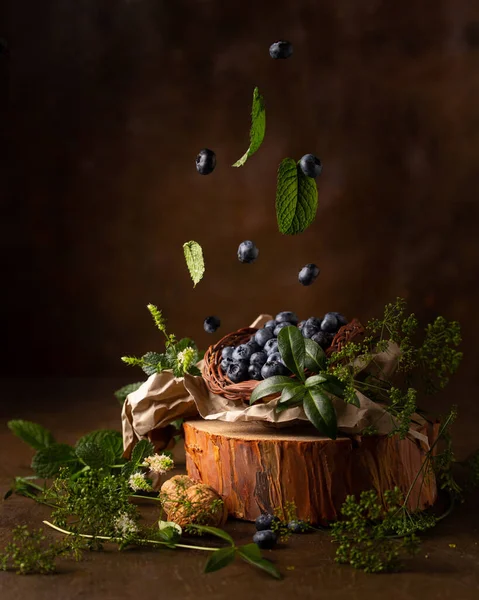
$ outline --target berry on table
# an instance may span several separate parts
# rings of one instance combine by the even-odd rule
[[[286,59],[290,57],[293,53],[293,47],[291,43],[287,41],[279,41],[274,43],[270,46],[269,51],[270,56],[274,59]]]
[[[267,530],[271,530],[273,522],[277,522],[280,520],[275,515],[267,513],[263,513],[257,517],[255,521],[255,526],[257,531]]]
[[[311,528],[309,524],[306,522],[302,520],[293,520],[288,523],[288,528],[292,533],[299,534],[308,532]]]
[[[315,281],[318,276],[320,272],[319,268],[313,263],[309,263],[303,267],[300,271],[298,275],[298,281],[304,286],[309,286]]]
[[[220,319],[218,317],[214,316],[208,316],[204,321],[204,330],[208,333],[213,333],[220,327],[221,323]]]
[[[253,542],[257,544],[260,549],[272,549],[276,545],[277,541],[277,536],[275,532],[271,530],[260,530],[262,531],[257,531],[253,537]]]
[[[259,250],[251,240],[245,240],[239,245],[237,255],[240,262],[246,263],[250,263],[254,262],[257,258],[259,254]]]
[[[216,154],[211,150],[206,148],[201,150],[198,154],[196,158],[196,168],[198,172],[202,175],[207,175],[211,173],[215,169],[216,163]]]
[[[322,166],[321,162],[317,157],[312,154],[306,154],[300,159],[299,164],[300,168],[304,175],[311,178],[316,178],[321,174],[322,170]]]

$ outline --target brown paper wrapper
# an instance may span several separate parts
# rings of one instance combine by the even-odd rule
[[[183,377],[177,378],[168,370],[150,377],[140,388],[128,396],[122,409],[122,419],[124,454],[129,459],[133,446],[141,439],[149,439],[154,443],[157,450],[167,448],[172,438],[165,429],[175,420],[193,418],[199,415],[204,419],[219,420],[230,422],[258,421],[271,426],[291,426],[295,422],[308,421],[302,407],[295,407],[279,412],[274,411],[279,398],[264,404],[257,404],[245,407],[242,401],[230,400],[209,391],[202,377],[187,374]],[[357,392],[360,404],[359,408],[336,397],[332,398],[336,412],[339,431],[348,434],[359,434],[368,426],[374,426],[380,434],[389,434],[396,426],[394,418],[379,404],[374,402],[361,393]],[[370,364],[364,364],[363,368],[380,369],[383,374],[390,375],[396,370],[400,352],[397,344],[391,344],[386,351],[376,354]],[[428,437],[418,432],[420,425],[412,424],[408,435],[428,447]],[[268,315],[261,315],[250,327],[259,327],[272,317]],[[425,421],[418,415],[414,415],[413,419],[422,425]],[[202,363],[197,365],[201,369]]]

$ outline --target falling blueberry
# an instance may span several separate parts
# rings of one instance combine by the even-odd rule
[[[293,53],[293,47],[291,43],[287,41],[279,41],[272,44],[269,49],[270,56],[274,59],[286,59],[290,57]]]
[[[317,157],[312,154],[306,154],[299,160],[299,165],[302,171],[307,177],[314,178],[318,177],[322,171],[322,166],[321,162]]]
[[[260,549],[272,549],[276,545],[277,541],[277,536],[275,532],[271,530],[260,530],[262,531],[257,531],[253,537],[253,542],[257,544]]]
[[[255,523],[256,529],[257,531],[270,530],[274,522],[278,522],[279,520],[277,516],[267,513],[263,513],[256,518]]]
[[[198,172],[202,175],[207,175],[211,173],[215,169],[216,163],[216,155],[212,150],[205,148],[200,151],[196,158],[196,167]]]
[[[218,317],[214,316],[208,316],[204,321],[204,330],[208,333],[213,333],[220,327],[221,323],[220,319]]]
[[[309,263],[300,270],[298,277],[298,281],[304,286],[309,286],[315,281],[318,276],[320,272],[319,268],[313,263]]]
[[[237,255],[239,260],[244,263],[250,263],[254,262],[257,258],[259,253],[258,249],[252,241],[247,240],[242,242],[239,246]]]

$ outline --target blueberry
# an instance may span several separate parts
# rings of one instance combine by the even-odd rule
[[[325,316],[321,324],[321,330],[325,332],[332,333],[336,333],[339,328],[339,323],[337,317],[333,313],[329,312]]]
[[[274,352],[268,356],[267,362],[270,363],[275,362],[279,362],[283,364],[284,364],[283,360],[281,356],[280,352]]]
[[[225,358],[221,361],[220,365],[221,369],[224,372],[222,373],[227,373],[227,372],[229,365],[233,363],[234,362],[232,358]]]
[[[261,374],[261,366],[255,364],[251,364],[248,368],[248,370],[249,378],[255,380],[262,380],[263,378]]]
[[[270,327],[274,329],[276,326],[276,322],[273,318],[273,320],[270,320],[265,323],[264,328]]]
[[[279,521],[278,517],[267,513],[263,513],[256,518],[255,522],[256,530],[259,531],[267,530],[271,530],[272,524]]]
[[[253,537],[253,542],[257,544],[260,549],[272,549],[276,545],[277,541],[277,537],[276,533],[271,530],[262,530],[256,532]]]
[[[239,245],[237,255],[239,260],[244,263],[250,263],[254,262],[257,258],[259,253],[258,249],[252,241],[246,240],[248,241],[244,241]]]
[[[303,326],[302,331],[302,333],[303,337],[308,338],[312,338],[315,334],[319,332],[319,328],[312,324],[307,323]]]
[[[216,157],[215,153],[211,150],[205,148],[200,151],[196,158],[196,166],[198,173],[203,175],[207,175],[211,173],[215,169],[216,163]]]
[[[319,332],[315,334],[310,338],[319,345],[322,349],[327,349],[330,345],[330,341],[329,334],[326,333],[322,331],[319,331]]]
[[[288,369],[280,362],[276,361],[272,362],[268,361],[261,369],[261,374],[264,379],[274,376],[281,375],[288,375],[289,373]]]
[[[304,286],[309,286],[315,281],[319,274],[319,268],[315,264],[309,263],[300,270],[298,277],[298,281]]]
[[[274,330],[274,335],[277,336],[278,336],[281,330],[282,329],[289,326],[293,326],[294,327],[293,323],[287,322],[282,322],[278,324]]]
[[[268,358],[266,352],[262,351],[255,353],[251,355],[250,360],[250,365],[255,365],[261,367],[265,364]]]
[[[227,346],[222,349],[221,355],[223,359],[231,358],[235,348],[232,346]]]
[[[336,317],[340,326],[343,326],[349,323],[346,317],[340,313],[338,312],[333,312],[332,315],[333,313]]]
[[[311,317],[306,320],[306,322],[307,324],[312,326],[320,330],[322,321],[324,317],[319,318],[313,317]]]
[[[269,355],[275,352],[278,352],[278,342],[276,338],[271,338],[273,339],[268,340],[264,346],[264,352],[265,352]]]
[[[310,530],[310,525],[306,522],[302,520],[293,520],[288,523],[288,528],[292,533],[299,534],[307,532]]]
[[[215,316],[208,316],[204,321],[204,330],[209,333],[214,333],[220,326],[221,322],[219,318]]]
[[[254,337],[255,342],[261,347],[262,347],[270,340],[274,337],[274,332],[272,328],[265,328],[257,331]]]
[[[253,336],[247,343],[246,345],[251,348],[252,352],[252,354],[261,351],[261,347],[255,340]]]
[[[245,380],[249,379],[248,369],[249,365],[247,361],[241,360],[237,362],[233,362],[228,366],[227,373],[228,378],[234,383],[238,383]]]
[[[242,344],[238,346],[237,346],[234,351],[232,356],[233,360],[237,361],[241,360],[245,360],[249,361],[250,358],[253,353],[252,348],[246,344]]]
[[[306,154],[299,160],[299,165],[302,171],[307,177],[314,178],[318,177],[322,171],[322,165],[320,161],[317,157],[312,154]]]
[[[270,46],[269,51],[270,56],[274,59],[286,59],[290,57],[293,53],[293,47],[291,43],[287,41],[279,41],[274,43]]]
[[[287,322],[290,324],[297,325],[299,321],[299,319],[295,313],[290,311],[285,311],[278,313],[275,318],[277,324],[279,324],[283,322]]]

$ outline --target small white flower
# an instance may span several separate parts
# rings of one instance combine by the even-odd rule
[[[179,367],[186,371],[191,365],[194,359],[195,353],[195,349],[189,346],[177,353],[177,360]]]
[[[164,454],[156,454],[151,456],[150,456],[145,459],[146,466],[153,472],[161,475],[174,468],[174,463],[173,459],[168,456]]]
[[[146,479],[145,474],[140,472],[136,472],[131,475],[129,479],[129,484],[131,488],[135,491],[152,491],[152,488],[150,484]]]
[[[123,513],[115,519],[114,524],[115,530],[122,535],[126,535],[136,533],[138,530],[138,526],[131,517],[127,513]]]

